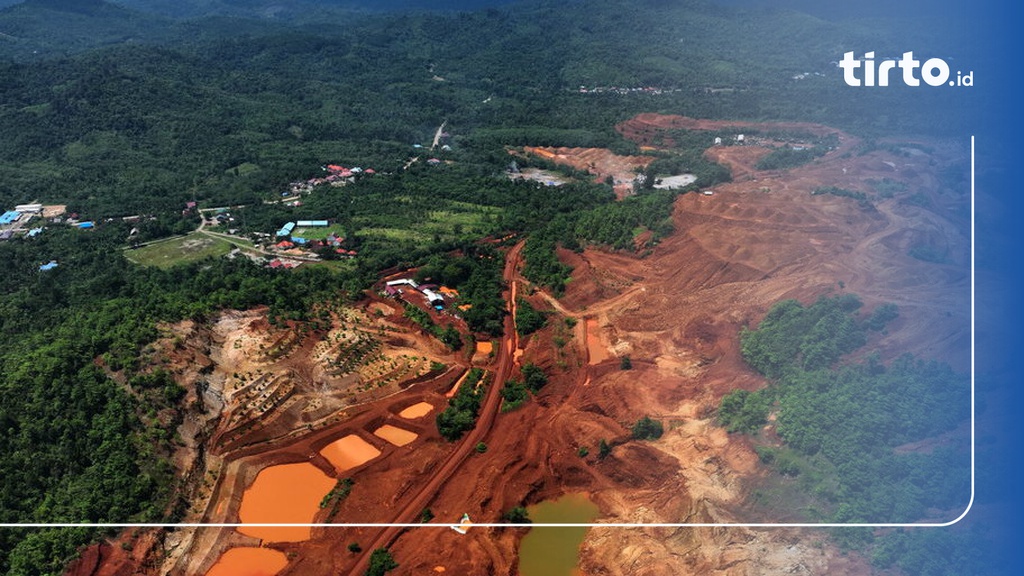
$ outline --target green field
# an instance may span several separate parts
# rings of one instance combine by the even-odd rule
[[[501,210],[496,208],[483,206],[473,206],[477,211],[460,211],[438,210],[431,211],[427,215],[431,224],[439,224],[448,227],[458,224],[466,228],[471,228],[475,229],[484,227],[489,215],[495,215],[500,214]]]
[[[237,245],[228,240],[200,233],[192,233],[186,236],[153,243],[143,247],[125,252],[127,258],[133,262],[145,266],[153,266],[161,268],[169,268],[179,264],[192,262],[211,257],[220,257],[229,253]],[[244,247],[249,243],[240,240],[236,243],[240,247]]]
[[[412,230],[396,228],[389,228],[379,227],[377,228],[363,228],[358,231],[357,235],[363,237],[370,237],[383,238],[389,240],[409,240],[419,242],[425,242],[430,240],[430,235]]]
[[[319,262],[307,263],[302,265],[303,268],[316,268],[318,267],[341,273],[350,272],[356,270],[356,260],[346,259],[344,260],[324,260]]]
[[[343,225],[335,224],[325,227],[314,227],[296,228],[291,235],[294,237],[300,237],[309,240],[322,240],[333,233],[342,238],[346,237],[346,232]]]

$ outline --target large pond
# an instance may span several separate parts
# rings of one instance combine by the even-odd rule
[[[270,466],[260,471],[252,484],[243,494],[239,515],[242,523],[311,523],[318,511],[321,500],[337,483],[310,462]],[[238,532],[270,542],[295,542],[307,540],[311,535],[311,527],[262,527],[242,526]]]
[[[586,534],[587,528],[553,528],[533,527],[522,540],[519,553],[519,572],[521,576],[575,576],[579,574],[577,567],[579,550]],[[588,523],[596,519],[599,513],[597,506],[584,494],[570,494],[553,501],[547,501],[528,507],[529,517],[535,523]]]
[[[206,574],[206,576],[274,576],[286,566],[288,561],[286,555],[280,551],[264,548],[241,547],[227,550]]]

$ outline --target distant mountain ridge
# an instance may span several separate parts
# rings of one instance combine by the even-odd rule
[[[171,21],[160,16],[138,12],[122,6],[102,0],[27,0],[0,9],[0,56],[8,56],[18,59],[72,54],[100,46],[134,42],[150,42],[168,37]]]
[[[517,0],[287,0],[113,0],[114,2],[135,10],[176,18],[196,18],[210,16],[226,16],[284,19],[296,18],[311,13],[346,11],[373,12],[391,12],[407,10],[426,10],[441,11],[472,10],[505,5]]]
[[[345,15],[360,14],[367,15],[406,11],[442,11],[471,10],[508,5],[519,0],[274,0],[0,0],[0,58],[9,57],[19,60],[64,56],[103,46],[128,43],[162,43],[194,40],[205,32],[212,34],[244,35],[260,31],[267,26],[315,24]],[[235,23],[227,27],[216,19],[233,18]]]
[[[108,3],[103,0],[25,0],[21,3],[28,7],[40,7],[52,10],[64,12],[87,14],[95,14],[110,9]]]

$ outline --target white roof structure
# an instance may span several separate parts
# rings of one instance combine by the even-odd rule
[[[422,293],[426,296],[431,303],[438,301],[444,302],[443,296],[432,290],[428,289],[421,289]]]

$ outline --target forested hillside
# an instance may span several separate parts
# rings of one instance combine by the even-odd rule
[[[848,355],[863,349],[873,333],[880,332],[899,314],[895,306],[885,303],[869,313],[861,313],[861,301],[854,295],[821,298],[807,307],[791,299],[775,305],[755,329],[741,333],[742,355],[749,365],[770,379],[770,386],[753,392],[738,390],[724,397],[717,418],[731,431],[753,434],[760,459],[781,476],[755,492],[753,501],[775,519],[845,523],[893,523],[949,521],[966,509],[972,494],[969,436],[962,427],[970,420],[971,384],[968,376],[955,374],[946,364],[903,356],[885,365],[874,351],[859,361],[850,361]],[[945,566],[941,573],[962,573],[968,566],[983,565],[967,550],[977,542],[960,542],[956,556],[941,548],[953,545],[947,538],[934,539],[912,531],[895,535],[845,528],[834,533],[841,543],[870,550],[878,567],[888,568],[903,554],[917,555],[928,549],[964,563]],[[911,574],[934,574],[935,564],[908,565],[900,565]],[[772,434],[761,432],[770,423]],[[772,441],[775,433],[783,442]]]
[[[478,154],[524,139],[515,131],[526,129],[549,144],[614,143],[613,124],[638,111],[675,110],[692,116],[819,121],[869,134],[891,131],[961,133],[965,122],[954,91],[917,93],[914,106],[907,106],[903,90],[865,92],[862,99],[837,98],[837,71],[829,61],[867,37],[864,31],[785,12],[729,12],[701,2],[664,3],[603,1],[580,4],[525,3],[514,8],[456,15],[405,15],[340,18],[305,27],[276,29],[258,21],[209,19],[155,28],[147,15],[117,16],[129,29],[144,22],[148,33],[120,32],[133,38],[80,55],[28,64],[0,63],[0,117],[6,132],[0,147],[0,201],[7,203],[39,199],[64,202],[95,217],[165,209],[193,196],[217,204],[251,202],[326,161],[340,158],[395,167],[446,118],[461,150]],[[99,43],[115,27],[104,16],[76,36],[82,14],[52,18],[44,6],[19,5],[0,13],[0,32],[17,38],[17,23],[34,9],[39,25],[33,36],[69,51],[78,37]],[[579,87],[659,87],[662,94],[579,93]],[[230,170],[246,162],[258,169],[236,177]],[[822,73],[797,81],[791,76],[804,71]],[[943,123],[932,121],[937,111],[949,110]],[[0,48],[19,51],[19,41],[0,44]],[[123,9],[103,4],[102,12]]]
[[[0,522],[111,522],[174,521],[178,512],[170,496],[174,478],[167,458],[174,445],[176,428],[183,416],[176,403],[186,392],[160,370],[154,372],[141,348],[156,337],[155,322],[191,317],[201,319],[212,310],[270,305],[273,315],[302,320],[313,302],[337,296],[326,269],[308,269],[295,274],[277,274],[243,259],[218,261],[215,266],[200,264],[166,271],[129,266],[119,249],[127,228],[110,224],[92,233],[60,228],[32,242],[12,241],[0,245],[0,261],[5,271],[0,280],[0,328],[4,337],[0,349],[0,477]],[[93,530],[1,530],[0,535],[0,572],[7,574],[58,574],[77,546],[89,541]],[[38,269],[38,259],[58,259],[61,266],[42,274]],[[122,374],[124,386],[109,378],[111,372]]]

